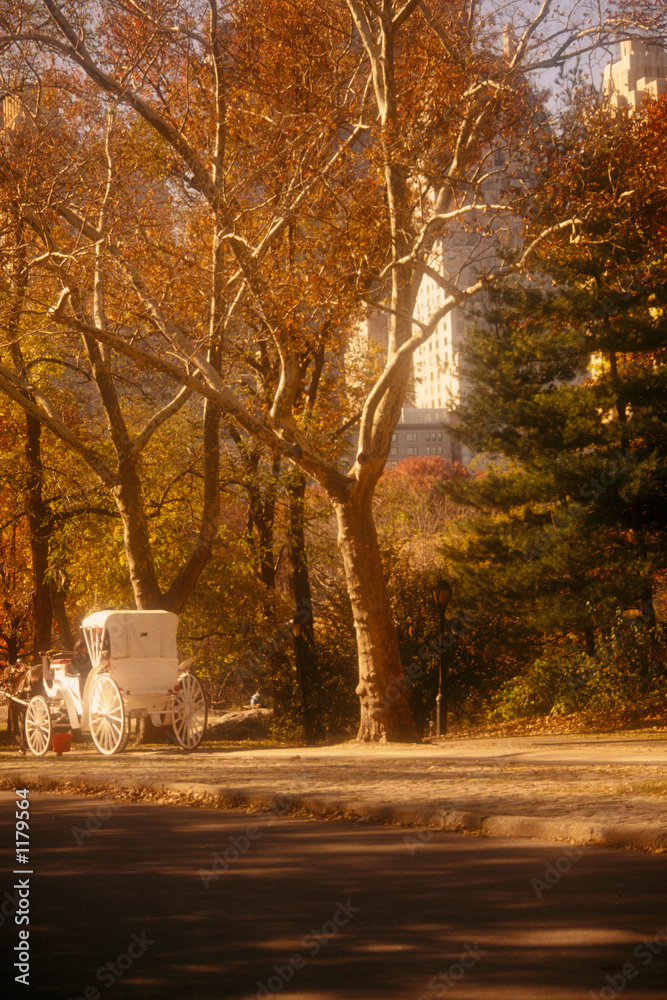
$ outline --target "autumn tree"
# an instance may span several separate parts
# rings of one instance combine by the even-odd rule
[[[403,459],[381,476],[375,496],[375,518],[381,538],[408,562],[422,570],[433,569],[436,562],[434,548],[437,539],[451,521],[461,513],[460,505],[451,502],[440,488],[441,483],[453,479],[467,478],[468,474],[465,466],[458,462],[452,463],[440,456],[416,456]]]
[[[10,405],[0,407],[0,657],[4,663],[13,663],[27,652],[32,626],[30,554],[29,539],[21,503],[17,504],[17,497],[21,497],[23,490],[20,422],[23,417],[18,415],[15,408]]]
[[[148,178],[134,169],[139,151],[130,144],[118,149],[119,126],[111,113],[96,118],[90,105],[74,110],[69,80],[46,74],[13,103],[20,111],[2,134],[2,177],[14,227],[5,233],[1,254],[7,265],[5,343],[12,367],[4,366],[0,378],[4,391],[25,409],[27,424],[27,488],[36,593],[45,605],[36,608],[36,648],[48,647],[51,624],[48,578],[48,532],[53,520],[42,499],[41,428],[45,427],[86,463],[112,495],[124,529],[126,553],[137,607],[181,608],[209,556],[219,513],[218,470],[218,409],[205,402],[202,415],[203,501],[200,528],[189,555],[163,591],[154,563],[141,471],[142,458],[157,431],[190,401],[191,389],[167,390],[155,375],[141,377],[94,340],[73,330],[55,345],[40,326],[45,303],[66,280],[79,318],[106,326],[107,300],[115,291],[106,278],[104,246],[82,246],[69,216],[57,227],[49,188],[56,170],[64,184],[81,198],[77,207],[96,216],[101,229],[124,226],[148,239],[148,225],[155,240],[168,215],[168,199],[163,188],[156,194],[147,186]],[[141,197],[131,217],[127,200],[117,186],[115,156],[125,157],[126,181],[140,188]]]
[[[413,739],[415,732],[405,696],[388,705],[383,693],[392,685],[401,691],[402,667],[371,506],[410,377],[412,354],[448,312],[473,298],[507,273],[496,246],[515,232],[516,191],[525,189],[524,163],[536,133],[545,129],[544,107],[531,90],[529,77],[585,53],[640,25],[657,35],[665,16],[651,4],[629,4],[632,14],[600,13],[600,4],[579,0],[562,13],[553,0],[529,8],[523,3],[332,0],[317,3],[199,0],[138,5],[126,0],[71,4],[55,0],[1,1],[0,48],[28,86],[49,68],[66,76],[80,123],[93,108],[99,122],[110,114],[119,131],[99,131],[97,164],[111,164],[92,186],[82,170],[74,181],[57,169],[53,157],[41,161],[40,223],[49,226],[35,259],[50,270],[51,294],[43,299],[49,338],[82,336],[98,379],[109,355],[175,380],[188,393],[199,393],[252,437],[317,481],[332,504],[357,634],[361,709],[360,740]],[[348,324],[330,323],[328,306],[348,295],[387,313],[389,329],[386,365],[360,407],[358,448],[349,469],[332,456],[318,413],[302,389],[322,356],[327,369],[338,373]],[[444,298],[426,323],[413,321],[414,305],[424,274],[439,283]],[[32,385],[5,378],[3,389],[55,429],[43,402],[29,402]],[[257,359],[266,358],[275,375],[268,407],[253,392],[252,377]],[[317,289],[321,307],[298,310],[296,294],[283,301],[280,286],[288,281]],[[31,172],[21,161],[4,158],[2,170],[7,184],[23,184]],[[116,489],[127,512],[140,496],[137,478]],[[144,234],[161,201],[170,205],[159,237]],[[157,592],[140,536],[137,565],[148,569],[147,604]],[[116,134],[135,145],[130,167],[123,153],[103,137]],[[188,230],[208,261],[187,252]],[[104,194],[122,189],[122,213]],[[522,266],[535,241],[517,255],[515,267]],[[546,229],[572,227],[572,219],[559,219]],[[340,426],[355,415],[342,402]],[[127,522],[143,532],[139,509]],[[149,190],[156,208],[140,212]]]

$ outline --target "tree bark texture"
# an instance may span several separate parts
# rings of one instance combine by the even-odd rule
[[[157,580],[144,505],[141,480],[134,460],[130,459],[120,463],[117,485],[112,490],[123,524],[125,549],[137,610],[154,610],[162,608],[163,599]]]
[[[34,634],[33,657],[38,663],[40,650],[47,650],[51,646],[52,623],[52,610],[50,590],[47,577],[49,558],[49,540],[51,529],[49,513],[43,499],[43,469],[41,453],[41,423],[35,418],[26,413],[26,434],[25,451],[27,464],[26,487],[26,497],[33,569],[33,588]]]
[[[66,605],[66,590],[57,582],[52,580],[50,584],[50,590],[53,618],[55,621],[58,633],[60,648],[67,650],[72,650],[75,643],[75,638],[70,623]]]
[[[312,607],[312,600],[304,524],[304,508],[307,477],[301,470],[294,469],[287,487],[288,498],[290,574],[290,579],[294,607],[303,631],[311,645],[314,643],[314,633]]]
[[[367,495],[335,505],[338,527],[338,544],[342,556],[356,630],[359,666],[359,682],[356,692],[361,702],[361,717],[357,740],[363,742],[418,742],[418,735],[408,705],[407,685],[401,663],[396,629],[385,583],[380,551],[371,510],[371,497]]]
[[[209,562],[213,547],[218,534],[220,517],[220,449],[219,434],[220,414],[218,408],[207,399],[204,410],[203,441],[204,471],[204,497],[198,537],[191,553],[185,564],[169,588],[163,600],[162,609],[176,613],[180,613],[192,593],[201,574]]]
[[[301,470],[294,469],[287,486],[289,518],[290,583],[295,617],[301,625],[302,635],[294,637],[294,647],[301,694],[305,738],[308,744],[312,743],[317,719],[319,675],[312,606],[312,599],[305,534],[305,497],[307,478]]]

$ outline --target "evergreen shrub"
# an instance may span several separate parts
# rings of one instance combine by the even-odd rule
[[[606,642],[598,641],[597,652],[592,656],[572,650],[564,650],[534,661],[528,670],[506,682],[494,698],[490,718],[495,721],[507,721],[537,715],[557,715],[579,713],[589,723],[618,723],[667,714],[667,625],[647,627],[629,625],[619,616],[610,638]]]

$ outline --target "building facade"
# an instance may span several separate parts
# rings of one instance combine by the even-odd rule
[[[660,46],[646,43],[638,38],[620,42],[620,58],[609,63],[604,69],[602,86],[604,94],[609,97],[613,105],[620,108],[625,107],[636,110],[646,98],[655,98],[667,92],[667,51]]]
[[[394,432],[386,467],[391,468],[403,459],[421,456],[439,456],[451,462],[462,461],[463,456],[461,446],[458,442],[453,441],[449,434],[443,429],[443,422],[451,420],[451,414],[447,408],[428,408],[404,407],[401,414],[401,419]]]
[[[424,409],[452,410],[460,400],[460,382],[458,372],[458,351],[463,334],[463,314],[457,309],[450,312],[441,320],[432,336],[416,350],[413,359],[414,385],[414,401],[417,408]],[[422,281],[415,308],[415,317],[418,322],[427,322],[437,308],[444,303],[445,292],[430,276],[425,276]]]
[[[0,130],[11,128],[20,118],[22,111],[22,106],[19,98],[15,95],[0,93]]]

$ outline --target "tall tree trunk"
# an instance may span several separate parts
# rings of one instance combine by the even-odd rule
[[[16,553],[16,544],[17,524],[15,521],[12,527],[12,539],[8,546],[3,546],[2,557],[0,561],[0,576],[1,592],[4,615],[4,628],[0,633],[0,637],[6,646],[6,663],[15,664],[21,652],[21,636],[23,620],[23,615],[20,609],[16,608],[12,598],[16,593],[17,564]]]
[[[270,477],[263,486],[259,476],[259,451],[249,457],[244,447],[239,450],[246,472],[246,481],[244,485],[248,495],[249,508],[248,533],[248,541],[255,551],[258,580],[264,585],[265,614],[268,619],[275,618],[275,605],[274,594],[276,583],[275,537],[275,520],[276,498],[281,466],[280,456],[272,455]]]
[[[583,633],[586,651],[587,655],[594,656],[596,651],[595,634],[592,624],[588,624],[584,626]]]
[[[346,503],[335,503],[338,528],[338,543],[344,565],[348,591],[351,601],[356,632],[359,663],[359,684],[356,690],[361,702],[361,717],[357,740],[364,742],[418,742],[418,735],[408,706],[407,687],[401,663],[397,635],[385,583],[380,551],[372,515],[370,494],[361,494]]]
[[[51,580],[50,585],[50,591],[53,617],[55,620],[61,648],[67,650],[72,650],[75,642],[75,638],[72,630],[67,612],[65,601],[67,594],[65,573],[60,580]]]
[[[264,511],[259,513],[259,517],[254,517],[254,523],[257,534],[257,553],[258,577],[268,592],[273,592],[275,588],[275,572],[274,527],[272,518]]]
[[[137,610],[153,610],[162,608],[163,598],[157,581],[142,492],[141,481],[136,465],[136,460],[131,458],[120,461],[117,485],[112,490],[123,524],[125,549]]]
[[[26,439],[25,450],[27,465],[26,488],[26,497],[33,570],[33,595],[34,633],[33,656],[37,663],[40,651],[48,649],[51,645],[52,623],[52,610],[50,590],[47,578],[49,551],[50,522],[48,510],[43,498],[43,468],[41,452],[41,423],[30,415],[26,413]]]
[[[294,605],[303,631],[311,645],[314,641],[314,635],[311,592],[305,539],[304,520],[304,505],[307,476],[300,470],[295,468],[291,475],[287,486],[289,519],[289,547],[291,574],[291,586]]]
[[[193,591],[200,576],[210,559],[214,544],[218,534],[220,515],[220,452],[219,435],[220,413],[216,405],[207,400],[204,407],[203,452],[204,497],[198,539],[187,561],[172,583],[164,597],[162,606],[164,610],[180,613]]]
[[[306,474],[295,468],[287,483],[289,526],[290,581],[295,615],[301,627],[301,634],[294,637],[294,649],[301,697],[304,733],[307,744],[311,744],[315,736],[317,720],[319,677],[315,640],[311,592],[304,530]]]
[[[41,424],[35,417],[26,412],[26,431],[25,442],[26,470],[25,493],[33,571],[33,615],[34,627],[33,658],[38,662],[40,651],[48,649],[51,644],[52,610],[49,587],[47,580],[50,535],[52,530],[48,508],[43,499],[43,466],[41,448]],[[27,372],[21,346],[20,329],[28,278],[27,257],[22,220],[13,205],[8,214],[15,228],[15,253],[10,258],[14,288],[6,323],[6,337],[17,373],[23,378]]]

